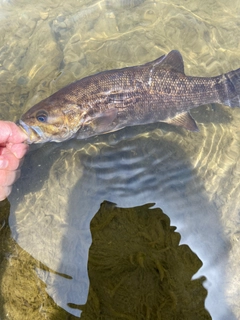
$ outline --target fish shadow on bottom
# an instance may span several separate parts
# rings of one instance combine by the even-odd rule
[[[101,316],[105,319],[148,319],[211,319],[210,315],[203,305],[207,292],[202,284],[204,277],[194,280],[190,280],[203,264],[187,245],[179,245],[181,235],[175,231],[175,227],[170,226],[170,219],[158,208],[152,208],[155,204],[147,204],[142,206],[130,208],[119,208],[114,203],[103,202],[91,222],[92,243],[89,251],[88,270],[90,281],[90,286],[88,298],[86,305],[82,306],[82,319],[97,319]]]

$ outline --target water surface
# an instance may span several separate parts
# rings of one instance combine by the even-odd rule
[[[96,221],[101,203],[105,200],[116,203],[118,208],[132,208],[152,203],[155,209],[161,208],[181,236],[181,244],[186,244],[200,262],[195,263],[188,280],[198,271],[194,278],[200,279],[196,296],[206,319],[236,319],[240,317],[238,304],[240,285],[238,257],[239,253],[239,206],[238,202],[240,165],[239,160],[239,136],[240,110],[216,105],[208,105],[191,111],[201,130],[198,134],[161,124],[127,128],[118,132],[80,141],[74,140],[59,144],[51,143],[32,149],[26,158],[22,170],[22,175],[9,198],[11,207],[9,221],[11,233],[3,237],[3,248],[9,248],[2,258],[3,272],[1,276],[3,305],[1,312],[3,318],[16,319],[60,319],[59,312],[63,309],[78,317],[90,317],[87,310],[96,310],[91,316],[95,320],[98,310],[104,310],[104,319],[118,319],[122,314],[112,312],[110,299],[102,300],[105,291],[109,293],[107,285],[104,292],[97,272],[100,262],[108,264],[107,256],[117,257],[119,269],[109,265],[109,280],[117,279],[122,271],[121,258],[129,247],[128,259],[133,266],[140,265],[145,276],[147,270],[152,270],[149,274],[154,275],[153,267],[141,257],[145,249],[140,235],[136,233],[137,249],[131,242],[118,240],[118,251],[105,248],[101,255],[92,257],[90,248],[102,244],[98,237],[103,233],[110,246],[116,225],[109,225],[113,216],[111,206],[104,211],[107,231],[90,229],[90,220]],[[65,3],[58,1],[0,1],[0,26],[0,111],[2,119],[15,120],[31,106],[72,81],[103,70],[134,65],[153,60],[173,49],[177,49],[183,54],[186,75],[212,76],[238,68],[240,64],[239,52],[240,34],[239,22],[240,4],[236,0],[227,5],[222,1],[134,1],[126,0],[117,2],[109,1],[69,1]],[[156,234],[161,237],[161,227],[152,230],[147,219],[145,240]],[[143,309],[142,316],[151,318],[154,306]],[[32,271],[25,276],[20,266],[23,261]],[[13,279],[32,279],[33,286]],[[144,222],[135,215],[131,223],[137,225]],[[183,283],[184,277],[180,271],[175,283]],[[130,273],[130,269],[124,268],[123,283]],[[184,306],[173,293],[171,301]],[[142,215],[151,216],[148,208],[144,207]],[[125,223],[127,231],[129,210],[126,209]],[[24,296],[30,287],[34,287],[36,291]],[[203,286],[208,290],[204,309],[203,305],[205,297]],[[161,258],[161,251],[159,247],[155,254]],[[187,287],[181,287],[179,297]],[[7,226],[3,226],[4,234],[8,232]],[[149,287],[149,292],[156,292],[154,288]],[[120,209],[114,216],[122,215]],[[157,222],[159,211],[153,211],[156,215]],[[130,295],[125,293],[124,302]],[[129,309],[127,315],[132,319]]]

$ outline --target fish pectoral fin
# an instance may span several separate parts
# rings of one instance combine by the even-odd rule
[[[189,112],[186,112],[179,114],[173,118],[162,121],[173,125],[174,125],[183,127],[188,130],[193,131],[199,131],[198,127],[195,121],[192,117]]]
[[[118,113],[117,109],[113,108],[108,110],[107,110],[99,113],[93,116],[89,122],[90,125],[94,131],[99,133],[108,130],[109,127],[116,118]]]

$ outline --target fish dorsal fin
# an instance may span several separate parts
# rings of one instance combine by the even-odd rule
[[[147,64],[148,65],[152,65],[152,66],[170,70],[184,74],[184,65],[182,56],[179,51],[175,50],[173,50],[166,55],[164,55],[157,59]]]
[[[174,125],[183,127],[188,130],[193,131],[199,131],[198,127],[195,121],[189,113],[190,112],[184,112],[180,114],[179,114],[173,118],[164,120],[163,122]]]

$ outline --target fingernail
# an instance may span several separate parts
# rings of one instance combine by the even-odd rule
[[[0,169],[4,169],[7,168],[9,162],[7,161],[9,160],[4,159],[0,159]]]

